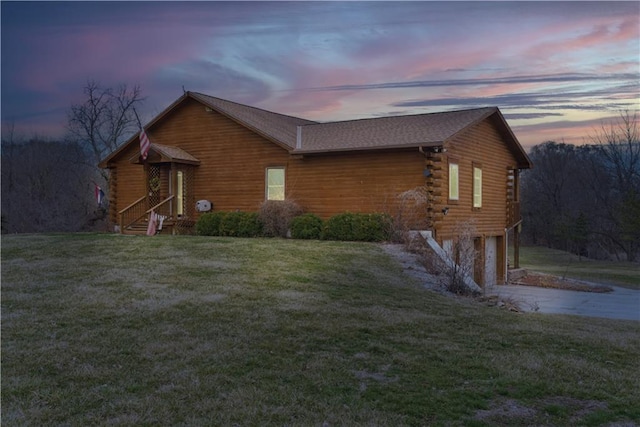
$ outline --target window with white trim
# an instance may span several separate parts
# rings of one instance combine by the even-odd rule
[[[474,165],[473,168],[473,208],[482,208],[482,169],[479,165]]]
[[[266,168],[266,200],[285,200],[285,167],[275,167],[271,168]]]
[[[453,163],[449,162],[449,200],[459,200],[459,166],[457,163]]]

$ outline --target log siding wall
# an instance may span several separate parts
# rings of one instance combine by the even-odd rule
[[[399,193],[425,184],[423,173],[425,161],[417,149],[389,152],[385,154],[366,152],[317,155],[304,157],[292,156],[283,148],[219,113],[206,111],[203,105],[193,100],[188,100],[185,104],[171,113],[170,119],[162,121],[147,132],[152,142],[181,148],[200,160],[200,165],[195,167],[193,193],[196,200],[205,199],[212,201],[215,210],[232,211],[236,210],[256,211],[265,199],[266,168],[284,166],[286,198],[300,204],[306,211],[315,213],[325,219],[333,215],[347,211],[356,212],[393,212]],[[145,194],[145,178],[143,166],[129,163],[129,158],[137,154],[138,147],[133,143],[111,166],[117,169],[118,181],[116,203],[117,212]]]
[[[400,193],[425,184],[423,173],[425,158],[415,149],[408,151],[398,151],[383,153],[362,152],[333,154],[305,157],[301,159],[293,160],[289,163],[287,178],[288,198],[297,202],[308,211],[316,214],[325,219],[338,213],[346,212],[363,213],[380,212],[394,214]]]
[[[507,147],[495,124],[490,120],[485,120],[457,137],[447,144],[445,157],[450,158],[459,165],[459,200],[451,203],[447,198],[441,198],[437,210],[448,208],[447,216],[440,216],[434,230],[437,239],[442,246],[443,241],[453,239],[460,223],[471,222],[476,230],[480,248],[484,248],[484,240],[489,237],[498,237],[497,260],[498,283],[503,283],[506,277],[505,261],[506,257],[507,200],[506,198],[509,169],[517,169],[517,162]],[[473,208],[473,165],[482,167],[482,208]],[[446,185],[448,189],[448,168],[446,168]],[[485,259],[482,249],[478,260]]]

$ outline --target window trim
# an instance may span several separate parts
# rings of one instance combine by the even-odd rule
[[[286,168],[283,166],[275,166],[271,167],[267,167],[265,170],[265,200],[285,201],[286,197]],[[283,176],[282,191],[282,198],[270,198],[270,188],[275,188],[275,186],[269,186],[269,177],[270,171],[277,171],[282,171]]]
[[[483,171],[482,164],[474,162],[472,165],[472,206],[474,210],[481,210],[483,203]],[[476,171],[479,171],[479,184],[477,187],[476,175]],[[478,204],[476,202],[478,198]]]
[[[460,199],[460,166],[458,161],[454,159],[449,159],[448,166],[448,198],[449,202],[457,203]],[[456,176],[455,185],[455,197],[452,197],[452,183],[453,185],[452,176],[452,169],[455,165]]]

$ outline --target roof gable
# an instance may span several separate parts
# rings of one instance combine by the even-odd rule
[[[238,122],[248,128],[285,147],[290,149],[295,147],[297,132],[297,126],[299,126],[318,123],[313,121],[277,113],[198,93],[192,92],[188,92],[192,97],[215,110]]]
[[[151,129],[188,99],[193,99],[246,127],[288,150],[294,149],[296,141],[297,126],[317,123],[313,121],[277,113],[194,92],[185,92],[184,94],[154,118],[145,126],[145,130]],[[99,166],[103,168],[107,167],[109,162],[127,147],[134,143],[139,143],[139,135],[136,134],[100,162]]]

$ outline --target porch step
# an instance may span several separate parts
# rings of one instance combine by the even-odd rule
[[[133,235],[146,235],[147,230],[148,226],[148,221],[138,222],[131,225],[122,231],[122,234]],[[163,228],[156,234],[171,234],[173,229],[174,224],[174,220],[165,220],[163,224]]]
[[[145,235],[147,230],[148,224],[146,223],[135,223],[128,227],[122,231],[122,234],[133,235]]]

